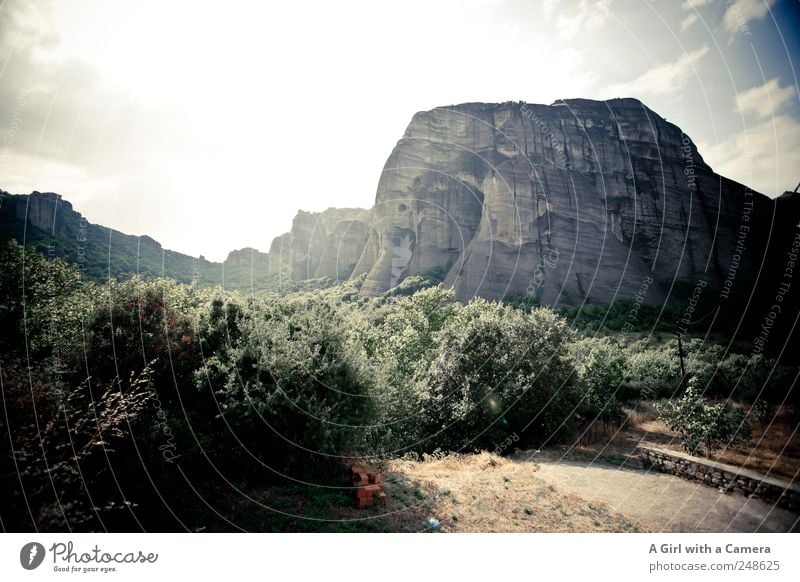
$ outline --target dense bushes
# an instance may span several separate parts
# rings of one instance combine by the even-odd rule
[[[360,281],[302,285],[283,295],[201,290],[162,279],[99,283],[83,282],[76,270],[60,261],[49,261],[12,243],[0,249],[0,316],[5,418],[10,418],[0,468],[4,496],[0,510],[3,523],[34,523],[43,528],[132,529],[163,526],[163,497],[171,499],[175,527],[186,527],[178,513],[192,499],[216,495],[213,483],[241,487],[286,476],[324,481],[332,479],[330,466],[352,455],[397,455],[409,451],[496,449],[499,443],[538,446],[570,438],[578,424],[619,418],[626,400],[681,398],[662,409],[671,426],[682,434],[688,451],[707,450],[746,434],[747,416],[704,399],[784,402],[790,370],[760,356],[743,355],[700,340],[685,341],[685,365],[692,389],[682,396],[676,341],[625,343],[625,337],[577,337],[565,318],[527,301],[455,303],[452,291],[434,283],[435,277],[411,277],[384,296],[366,299],[357,292]],[[71,499],[70,518],[58,511],[64,497]],[[23,500],[31,498],[38,507],[27,512]]]
[[[621,401],[630,395],[623,383],[626,364],[626,356],[624,348],[619,343],[608,338],[584,338],[571,343],[570,350],[575,366],[581,394],[580,413],[591,419],[618,419],[621,414]]]
[[[16,241],[10,241],[0,246],[0,346],[3,351],[18,349],[24,345],[36,358],[48,356],[66,346],[76,345],[80,337],[79,326],[80,318],[86,314],[87,308],[78,270],[61,259],[48,260],[38,253],[20,246]]]
[[[394,297],[357,311],[357,334],[375,378],[376,425],[370,441],[378,453],[401,453],[407,450],[423,452],[438,449],[467,449],[493,448],[514,433],[525,444],[557,440],[572,430],[572,415],[578,400],[566,348],[571,335],[564,321],[550,311],[542,309],[526,312],[500,304],[477,300],[465,306],[453,303],[453,292],[438,286],[424,289],[408,296]]]
[[[645,343],[640,342],[630,347],[626,359],[626,373],[627,379],[632,385],[634,391],[644,398],[650,399],[667,398],[674,395],[680,382],[680,365],[677,352],[670,343],[660,346],[649,346]]]
[[[195,373],[195,382],[200,390],[212,390],[227,432],[221,443],[227,450],[228,460],[242,465],[296,474],[313,472],[328,460],[346,452],[364,450],[366,427],[372,422],[371,379],[348,335],[348,326],[337,311],[325,303],[290,305],[284,303],[251,301],[246,305],[229,302],[214,301],[200,336],[208,336],[205,364]]]
[[[572,369],[567,357],[566,346],[571,334],[564,321],[549,310],[539,309],[527,313],[499,304],[476,300],[460,310],[444,330],[440,349],[431,369],[422,409],[428,439],[437,446],[446,449],[492,449],[512,435],[519,435],[522,444],[539,444],[555,441],[572,429],[571,418],[578,399],[572,380]]]
[[[384,453],[401,452],[423,446],[429,424],[425,422],[423,408],[429,395],[427,388],[431,365],[439,352],[444,328],[453,319],[458,307],[453,301],[453,292],[439,287],[432,287],[407,295],[391,298],[387,302],[353,312],[358,342],[363,346],[365,358],[370,362],[378,389],[374,391],[376,418],[370,441],[375,452]]]
[[[797,395],[787,394],[792,369],[778,364],[775,360],[756,354],[747,356],[733,352],[723,346],[706,342],[699,339],[693,339],[684,343],[686,377],[694,379],[698,390],[709,397],[747,401],[762,400],[779,405],[789,396],[788,402],[796,402]],[[638,342],[625,349],[626,380],[633,393],[649,399],[670,398],[681,393],[681,375],[677,341],[670,340],[661,344],[651,345],[645,342]]]

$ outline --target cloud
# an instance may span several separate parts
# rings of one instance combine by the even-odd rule
[[[581,0],[575,9],[567,9],[561,8],[556,18],[555,25],[558,36],[565,40],[573,40],[583,32],[590,32],[598,30],[603,27],[609,16],[612,0],[601,0],[597,1]],[[543,8],[546,19],[554,13],[555,3],[545,2]]]
[[[682,8],[684,11],[688,11],[694,8],[698,8],[709,5],[714,1],[712,0],[685,0],[682,4]]]
[[[800,168],[800,122],[787,115],[778,115],[773,118],[761,121],[732,136],[723,142],[711,145],[701,143],[698,147],[705,160],[717,173],[729,177],[771,197],[779,195],[784,191],[793,189],[797,182],[797,168]]]
[[[680,27],[681,31],[684,31],[691,27],[699,19],[697,9],[711,4],[713,0],[684,0],[681,7],[684,12],[690,12],[681,20]]]
[[[681,21],[680,25],[681,31],[685,31],[687,29],[698,20],[697,13],[690,13]]]
[[[625,96],[636,96],[643,95],[660,96],[671,95],[679,92],[684,88],[691,77],[696,63],[709,51],[708,46],[704,45],[696,50],[681,56],[678,60],[668,63],[658,63],[639,77],[629,82],[613,84],[607,87],[602,93],[605,98]]]
[[[752,20],[760,20],[764,17],[775,0],[737,0],[728,7],[723,18],[723,24],[726,31],[733,33],[740,29]]]
[[[774,78],[762,85],[745,90],[737,95],[737,109],[743,114],[753,114],[758,119],[770,118],[794,97],[795,93],[795,87],[789,84],[785,87],[781,87],[778,78]]]

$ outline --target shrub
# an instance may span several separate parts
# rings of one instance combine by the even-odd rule
[[[93,299],[90,312],[83,319],[83,337],[67,351],[65,359],[71,374],[68,378],[72,383],[79,383],[90,375],[95,381],[108,382],[138,373],[147,362],[155,361],[151,373],[151,379],[164,403],[177,403],[177,390],[192,385],[192,372],[200,366],[201,357],[195,337],[196,331],[191,316],[202,302],[193,289],[165,279],[145,280],[134,278],[121,283],[112,281],[102,286],[92,285]]]
[[[35,528],[47,531],[76,529],[81,530],[119,527],[119,519],[130,519],[132,506],[143,497],[150,486],[143,474],[143,459],[133,444],[134,437],[146,439],[138,445],[149,452],[157,449],[146,440],[156,412],[149,404],[155,396],[149,377],[150,368],[146,367],[126,383],[104,385],[97,399],[91,396],[86,382],[72,388],[33,374],[30,385],[13,380],[6,384],[6,411],[13,415],[8,428],[15,471],[5,485],[9,496],[2,501],[30,508],[28,516]],[[10,507],[2,512],[13,515],[18,508]],[[136,527],[126,522],[125,528]],[[124,494],[119,484],[124,484]]]
[[[220,452],[233,468],[254,467],[256,472],[287,470],[293,474],[313,473],[343,452],[363,448],[366,426],[372,421],[371,380],[348,336],[348,328],[337,310],[328,305],[312,303],[290,306],[285,304],[252,302],[246,307],[230,300],[226,303],[214,302],[201,334],[222,344],[204,351],[209,358],[195,376],[196,385],[203,391],[211,389],[217,401],[224,426],[220,427],[222,434],[217,444]]]
[[[3,244],[0,248],[0,329],[4,330],[0,336],[0,348],[6,351],[29,349],[33,357],[41,357],[56,353],[65,347],[77,343],[80,336],[81,317],[87,313],[86,299],[81,293],[81,279],[77,268],[61,259],[48,260],[32,249],[23,247],[13,240]]]
[[[395,452],[415,447],[426,436],[425,423],[420,416],[428,394],[425,388],[432,363],[439,353],[443,329],[462,308],[453,301],[454,291],[438,286],[418,291],[407,297],[400,297],[381,307],[373,317],[360,323],[358,337],[365,347],[366,355],[372,361],[376,383],[380,388],[374,393],[377,412],[376,427],[372,435],[372,446],[378,452]]]
[[[423,413],[429,435],[428,448],[438,447],[451,450],[479,448],[494,449],[496,445],[515,433],[521,437],[520,445],[556,440],[572,430],[573,411],[578,398],[571,379],[572,367],[567,357],[566,344],[571,334],[564,320],[548,309],[538,309],[527,313],[499,304],[476,299],[448,322],[441,348],[429,375]]]
[[[778,365],[776,361],[759,354],[746,355],[734,353],[727,353],[723,346],[708,343],[698,339],[693,339],[685,345],[687,375],[696,380],[696,385],[702,389],[703,393],[712,397],[729,398],[751,402],[767,399],[771,403],[781,403],[786,396],[786,387],[791,384],[791,369]]]
[[[671,342],[664,346],[658,347],[639,347],[630,353],[627,362],[627,380],[638,386],[641,397],[653,399],[673,396],[680,382],[680,367],[675,348]]]
[[[659,414],[669,428],[679,433],[683,448],[692,455],[699,455],[702,449],[708,456],[721,446],[727,446],[740,442],[747,442],[750,438],[750,428],[744,411],[727,407],[722,404],[711,404],[704,398],[696,387],[694,381],[690,380],[689,386],[681,397],[658,406]]]
[[[596,418],[609,419],[618,418],[622,412],[618,396],[623,382],[626,362],[625,351],[618,343],[608,338],[584,338],[570,344],[570,352],[575,362],[576,371],[582,394],[580,412],[585,415]]]

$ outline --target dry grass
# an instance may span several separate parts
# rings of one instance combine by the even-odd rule
[[[612,510],[603,503],[589,502],[579,496],[549,485],[536,476],[538,466],[523,455],[508,459],[482,453],[428,457],[421,460],[395,459],[370,468],[383,472],[387,507],[356,509],[348,492],[343,472],[341,489],[291,484],[248,491],[251,500],[226,494],[232,505],[230,517],[239,527],[251,531],[412,532],[425,531],[428,518],[438,519],[444,532],[619,532],[646,531],[648,527]],[[553,447],[536,458],[555,460],[565,457],[622,466],[638,467],[642,465],[636,454],[636,446],[642,442],[680,450],[678,437],[646,409],[640,409],[632,424],[620,431],[611,430],[590,446]],[[800,461],[800,439],[791,422],[794,416],[784,409],[769,427],[754,424],[752,444],[717,451],[713,459],[786,479],[796,479]]]
[[[442,531],[463,532],[621,532],[642,531],[631,520],[608,509],[605,504],[588,502],[573,494],[562,492],[548,486],[536,476],[537,467],[535,463],[505,459],[486,453],[465,455],[449,455],[442,458],[419,461],[398,460],[390,463],[390,474],[424,484],[431,497],[428,509],[441,523]]]
[[[231,518],[241,528],[249,531],[318,532],[421,532],[427,529],[426,521],[432,517],[439,521],[443,532],[631,532],[645,529],[622,515],[614,512],[602,503],[590,503],[575,495],[557,490],[536,477],[536,463],[501,458],[487,453],[462,455],[453,454],[420,460],[396,459],[372,468],[383,472],[385,490],[388,496],[386,507],[356,509],[346,489],[339,490],[295,485],[248,490],[247,495],[257,503],[239,496],[231,500],[233,506]]]

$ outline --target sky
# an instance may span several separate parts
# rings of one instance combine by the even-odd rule
[[[0,189],[15,193],[58,191],[88,220],[132,234],[149,234],[167,248],[222,261],[230,250],[250,246],[267,251],[272,238],[288,230],[297,210],[319,211],[329,207],[371,207],[383,164],[416,111],[460,103],[519,101],[548,104],[560,98],[635,97],[682,128],[698,145],[700,153],[715,170],[773,198],[800,182],[800,94],[797,75],[800,58],[800,2],[793,0],[445,0],[282,2],[141,0],[0,0]]]

